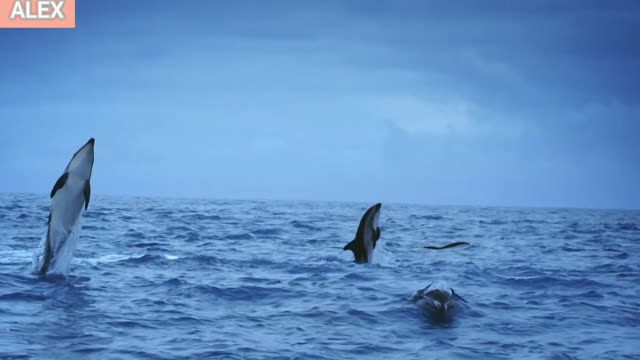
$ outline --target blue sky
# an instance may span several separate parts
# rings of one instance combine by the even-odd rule
[[[77,1],[76,30],[0,29],[2,56],[0,91],[0,191],[47,193],[77,148],[93,135],[96,139],[96,159],[91,189],[97,194],[187,197],[340,200],[482,205],[640,208],[640,46],[640,3],[633,1],[275,1],[267,3],[259,1]]]

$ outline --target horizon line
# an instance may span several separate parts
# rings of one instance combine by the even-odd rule
[[[93,195],[99,197],[160,199],[173,200],[197,200],[220,201],[246,201],[269,202],[301,202],[334,203],[357,204],[355,203],[381,202],[382,204],[436,207],[457,207],[480,208],[532,209],[541,210],[587,210],[610,211],[624,211],[639,212],[640,208],[610,208],[563,206],[518,205],[480,204],[450,204],[417,202],[395,201],[367,200],[347,200],[325,199],[290,199],[268,198],[251,198],[235,197],[237,198],[209,196],[208,195],[200,196],[178,195],[142,195],[126,194],[98,193]],[[48,197],[49,195],[45,192],[40,193],[19,191],[15,192],[0,191],[0,194],[7,194],[30,195]]]

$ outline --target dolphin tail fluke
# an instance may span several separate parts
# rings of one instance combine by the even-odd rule
[[[437,250],[441,250],[445,249],[459,246],[464,245],[469,245],[469,243],[462,241],[457,242],[452,243],[442,246],[424,246],[424,248],[428,249]]]

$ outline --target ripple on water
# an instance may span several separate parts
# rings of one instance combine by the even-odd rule
[[[256,237],[254,234],[247,232],[243,233],[239,233],[226,235],[226,238],[230,240],[252,240],[256,238]]]
[[[299,229],[312,231],[316,231],[320,229],[319,228],[311,224],[313,223],[295,220],[291,221],[290,220],[290,225],[294,228]]]

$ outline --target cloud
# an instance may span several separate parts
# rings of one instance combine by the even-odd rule
[[[276,197],[367,198],[372,194],[398,200],[436,202],[634,206],[640,201],[620,191],[638,184],[640,116],[637,92],[639,47],[634,46],[639,22],[637,1],[609,3],[589,0],[522,2],[377,1],[317,2],[278,1],[266,9],[241,1],[225,3],[195,0],[198,13],[176,1],[152,9],[138,2],[115,0],[88,4],[79,15],[77,32],[7,32],[0,44],[13,52],[1,71],[0,118],[8,119],[0,133],[0,162],[9,174],[7,190],[45,189],[74,148],[89,136],[98,138],[100,155],[95,188],[110,192],[246,196],[268,193]],[[530,190],[543,185],[547,195]],[[113,27],[115,18],[125,19]]]
[[[426,133],[436,135],[465,134],[476,134],[481,126],[470,117],[468,104],[460,102],[442,103],[436,103],[425,101],[412,97],[391,97],[383,99],[379,102],[380,109],[383,116],[392,120],[402,129],[410,133]]]
[[[519,135],[524,131],[520,123],[514,119],[507,121],[501,121],[501,116],[484,109],[477,105],[467,101],[459,100],[440,101],[424,99],[416,96],[389,96],[376,99],[376,110],[380,115],[396,124],[399,128],[411,134],[422,134],[442,136],[452,136],[483,137],[490,136],[513,137]]]

